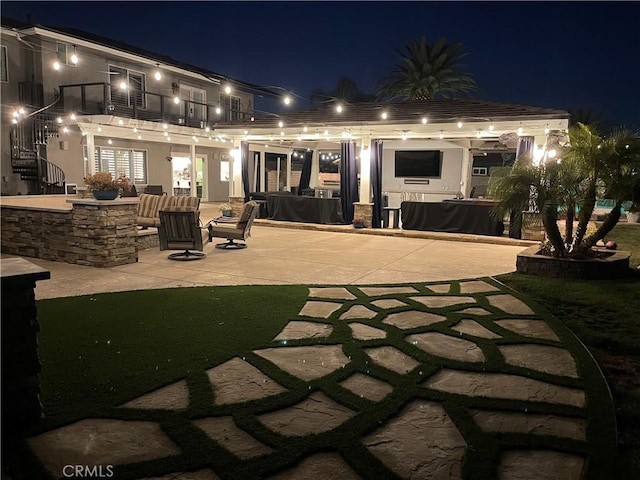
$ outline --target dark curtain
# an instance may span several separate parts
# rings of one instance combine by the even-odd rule
[[[532,159],[534,151],[535,140],[533,136],[522,136],[518,138],[516,150],[516,160],[520,158],[521,155],[529,155]]]
[[[244,194],[244,201],[247,202],[249,201],[250,186],[249,181],[249,142],[241,142],[240,150],[241,156],[242,179]]]
[[[359,201],[356,156],[356,145],[355,141],[341,141],[341,148],[340,173],[340,190],[342,209],[343,221],[347,224],[352,223],[354,216],[354,207],[353,203]]]
[[[535,143],[535,140],[533,136],[522,136],[518,138],[516,150],[516,161],[519,161],[521,156],[526,155],[526,162],[532,162]],[[522,211],[519,209],[515,209],[510,212],[509,233],[509,237],[520,239],[521,237],[522,223]]]
[[[298,188],[298,195],[302,195],[302,191],[309,188],[312,166],[312,161],[313,151],[306,151],[304,157],[301,174],[300,180]]]
[[[383,201],[382,192],[382,162],[383,144],[382,140],[372,140],[370,148],[370,177],[373,195],[373,205],[372,228],[381,228],[382,224]]]

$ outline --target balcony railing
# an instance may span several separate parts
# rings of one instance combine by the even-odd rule
[[[183,100],[176,104],[173,96],[168,96],[146,91],[134,90],[122,91],[108,83],[85,83],[87,84],[63,85],[59,87],[61,100],[56,106],[56,110],[83,115],[111,115],[128,118],[186,126],[196,128],[203,128],[216,123],[248,119],[252,112],[242,111],[242,105],[237,111],[221,104],[212,104]]]

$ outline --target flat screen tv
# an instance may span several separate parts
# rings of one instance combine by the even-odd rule
[[[440,177],[441,175],[443,152],[438,150],[395,150],[395,177]]]

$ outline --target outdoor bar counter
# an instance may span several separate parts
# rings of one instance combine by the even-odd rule
[[[441,232],[475,234],[479,235],[502,236],[504,229],[504,225],[501,219],[495,219],[492,213],[493,204],[486,202],[463,201],[425,202],[402,202],[401,207],[402,228],[409,230],[436,231]]]
[[[343,224],[341,209],[341,202],[339,198],[320,198],[304,196],[288,195],[276,195],[267,195],[267,203],[268,219],[276,220],[309,223],[324,224]]]

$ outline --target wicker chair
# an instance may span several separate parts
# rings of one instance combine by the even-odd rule
[[[250,232],[253,221],[255,219],[259,209],[258,203],[254,201],[250,201],[244,204],[243,209],[239,217],[218,217],[207,224],[209,237],[209,241],[213,241],[213,237],[227,238],[227,242],[219,243],[215,245],[216,248],[223,249],[237,249],[246,248],[246,243],[237,243],[233,240],[239,240],[246,241],[250,236]]]
[[[167,258],[174,260],[187,261],[201,259],[206,256],[203,252],[204,244],[208,238],[207,230],[199,227],[199,211],[192,207],[186,207],[167,207],[166,209],[159,211],[160,220],[160,224],[158,228],[160,250],[183,250],[182,252],[169,254]]]

